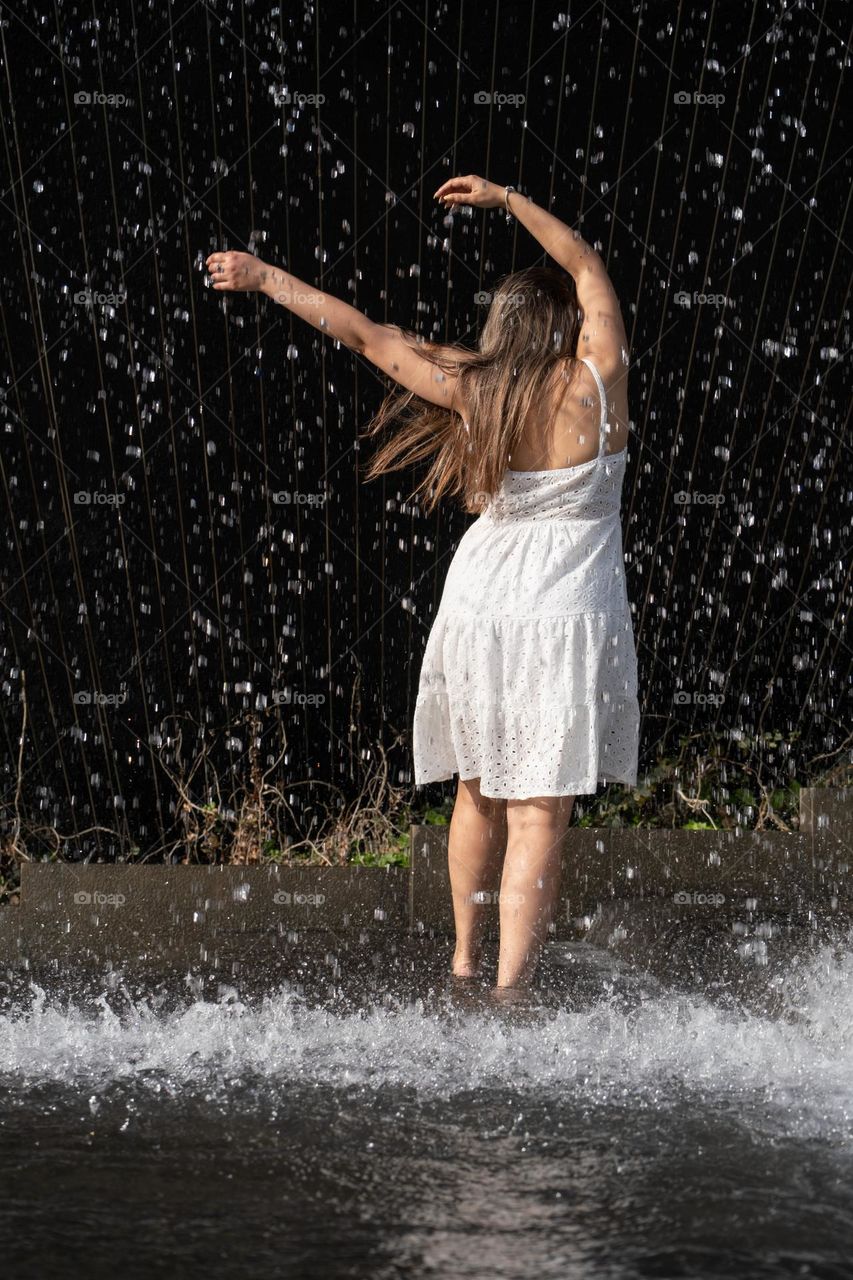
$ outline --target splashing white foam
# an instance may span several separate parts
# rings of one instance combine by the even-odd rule
[[[102,997],[93,1008],[61,1007],[36,986],[30,1009],[0,1017],[0,1076],[15,1087],[52,1082],[98,1088],[125,1081],[218,1091],[238,1079],[275,1083],[302,1081],[337,1087],[406,1088],[431,1097],[445,1097],[479,1088],[506,1088],[601,1101],[631,1098],[657,1106],[687,1090],[706,1098],[750,1100],[797,1118],[798,1127],[845,1133],[853,1110],[853,951],[825,948],[793,972],[782,993],[790,1018],[772,1019],[725,1010],[705,998],[663,993],[644,1000],[626,1014],[611,997],[583,1010],[562,1009],[528,1026],[483,1013],[443,1016],[417,1003],[338,1013],[309,1005],[286,988],[249,1006],[232,991],[164,1015],[144,999],[117,1015]]]

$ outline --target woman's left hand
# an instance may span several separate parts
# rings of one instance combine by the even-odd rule
[[[259,291],[270,268],[265,263],[253,254],[236,251],[224,251],[211,253],[206,260],[206,266],[212,278],[213,289],[226,290]]]

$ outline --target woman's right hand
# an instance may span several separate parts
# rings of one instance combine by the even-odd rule
[[[440,186],[434,194],[435,198],[449,207],[456,205],[466,205],[483,208],[500,207],[504,205],[506,189],[475,175],[461,177],[453,177]]]

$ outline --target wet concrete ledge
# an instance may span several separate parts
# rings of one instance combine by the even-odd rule
[[[309,935],[349,949],[397,937],[448,937],[453,931],[445,826],[412,827],[412,868],[331,867],[139,866],[104,864],[28,863],[23,865],[21,901],[0,913],[0,965],[69,968],[81,963],[118,966],[129,963],[151,971],[181,968],[232,970],[237,966],[273,963],[285,949],[292,958]],[[796,833],[572,828],[566,840],[554,941],[588,940],[624,952],[637,964],[653,933],[661,967],[676,938],[724,933],[730,938],[738,921],[748,933],[757,920],[769,938],[774,924],[853,916],[853,789],[805,789],[801,796],[801,829]],[[488,938],[498,935],[499,883],[483,893]]]
[[[794,833],[772,831],[750,832],[616,828],[575,828],[569,830],[563,855],[556,938],[588,937],[592,922],[605,904],[653,899],[668,906],[677,918],[688,920],[704,913],[806,913],[812,909],[844,915],[853,905],[853,788],[802,790],[799,830]],[[414,829],[412,867],[410,928],[452,932],[453,920],[447,860],[447,828],[422,827]],[[499,883],[484,893],[489,930],[495,933],[498,920]]]

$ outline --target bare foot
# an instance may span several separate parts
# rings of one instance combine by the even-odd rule
[[[528,1004],[533,997],[532,988],[523,986],[495,985],[490,992],[490,997],[498,1004]]]
[[[478,977],[479,972],[479,966],[480,960],[479,956],[472,957],[461,954],[457,952],[454,955],[451,967],[451,973],[453,977],[470,978]]]

